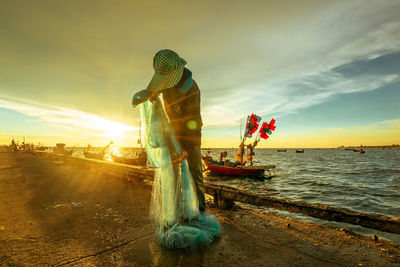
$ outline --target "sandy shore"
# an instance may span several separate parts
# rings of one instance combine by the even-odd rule
[[[20,153],[0,153],[0,265],[9,266],[71,265],[88,266],[294,266],[400,266],[400,245],[382,240],[375,241],[370,238],[358,235],[344,229],[333,229],[271,214],[265,214],[238,209],[228,211],[209,208],[210,212],[217,215],[223,226],[223,234],[211,246],[194,251],[168,250],[160,247],[154,243],[153,232],[148,216],[148,210],[151,194],[150,188],[144,184],[105,175],[100,168],[84,169],[67,165],[62,162]]]

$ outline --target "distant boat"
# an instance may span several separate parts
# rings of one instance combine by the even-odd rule
[[[361,150],[358,150],[358,154],[365,154],[365,151],[363,149],[359,149]]]
[[[86,158],[97,159],[101,159],[101,160],[103,159],[105,154],[104,152],[98,153],[94,153],[85,151],[84,154],[84,155]]]
[[[54,147],[53,153],[57,154],[72,155],[73,150],[66,150],[65,148],[65,144],[63,143],[57,143],[55,149]]]
[[[295,152],[298,153],[304,153],[304,149],[300,150],[295,149]]]
[[[137,158],[131,158],[119,157],[113,154],[111,156],[113,162],[125,164],[140,166],[145,166],[147,162],[147,153],[145,152],[143,152],[139,154]]]
[[[111,153],[111,158],[113,162],[118,163],[131,165],[138,166],[145,166],[147,162],[148,156],[147,158],[147,154],[145,150],[142,146],[141,135],[141,123],[140,121],[139,132],[139,138],[137,142],[139,145],[140,143],[141,151],[135,158],[132,158],[120,157],[116,155]]]
[[[286,149],[277,149],[277,152],[286,152]]]
[[[92,149],[92,147],[89,143],[88,145],[88,149],[85,151],[84,152],[84,156],[87,158],[98,159],[103,160],[104,158],[105,152],[110,146],[110,145],[114,143],[112,140],[111,142],[104,147],[100,153],[96,153],[90,152],[88,151]]]

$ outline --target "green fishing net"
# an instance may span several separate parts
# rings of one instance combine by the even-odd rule
[[[176,152],[180,157],[182,154],[182,150],[174,135],[165,110],[162,99],[159,95],[154,102],[146,101],[140,105],[140,111],[145,148],[150,162],[155,169],[152,198],[150,209],[150,215],[154,221],[156,228],[157,241],[162,245],[169,248],[175,248],[196,247],[206,245],[212,242],[215,237],[220,233],[221,227],[218,219],[214,216],[205,212],[199,212],[198,200],[196,194],[195,185],[190,173],[186,159],[180,163],[172,164],[171,159],[171,155]]]

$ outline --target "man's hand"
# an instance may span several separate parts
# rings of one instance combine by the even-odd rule
[[[186,151],[182,151],[182,156],[172,161],[172,164],[179,163],[181,163],[184,159],[188,158],[188,153]],[[174,157],[177,157],[178,156],[175,152],[174,155]]]
[[[154,101],[159,93],[162,93],[159,91],[153,91],[155,92],[151,92],[149,100],[152,101]]]

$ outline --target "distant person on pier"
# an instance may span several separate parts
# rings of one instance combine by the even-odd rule
[[[14,139],[12,139],[10,147],[13,152],[14,150],[14,152],[18,150],[17,144],[16,144]]]

